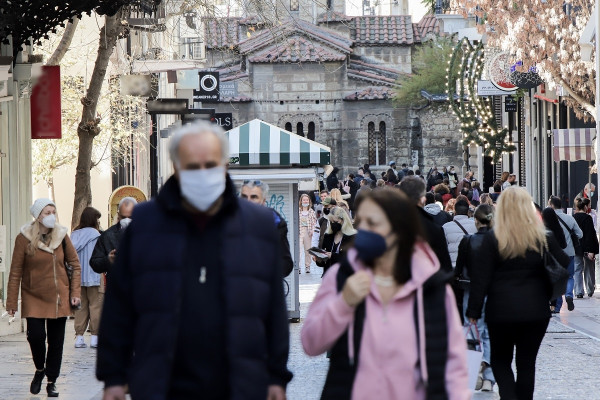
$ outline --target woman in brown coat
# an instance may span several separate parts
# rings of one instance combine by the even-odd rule
[[[27,336],[36,369],[30,388],[32,395],[40,392],[44,374],[48,379],[47,389],[48,397],[58,397],[55,384],[60,372],[67,316],[71,316],[71,306],[78,306],[80,302],[81,269],[77,254],[67,234],[67,228],[56,223],[56,206],[50,199],[37,199],[30,209],[32,216],[36,219],[31,223],[24,225],[16,239],[7,289],[6,309],[11,316],[18,311],[18,293],[21,286],[21,317],[27,319]],[[70,285],[65,265],[65,260],[73,269]],[[48,350],[46,355],[46,334],[48,339]]]

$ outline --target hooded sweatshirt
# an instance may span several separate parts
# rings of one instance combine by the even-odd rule
[[[358,367],[352,391],[352,399],[401,399],[422,400],[426,398],[425,384],[427,377],[423,307],[423,283],[439,269],[439,263],[432,250],[427,244],[420,242],[415,247],[412,258],[412,278],[402,286],[387,305],[383,304],[376,285],[373,281],[370,292],[366,299],[366,315],[361,342]],[[353,342],[353,321],[355,308],[348,305],[336,288],[336,279],[339,264],[330,268],[323,278],[323,282],[310,308],[301,333],[302,346],[308,355],[315,356],[330,350],[344,332],[348,330],[349,344]],[[466,345],[453,293],[448,285],[446,292],[446,312],[448,323],[448,349],[446,369],[446,387],[449,400],[465,400],[471,398],[468,382]],[[349,249],[348,254],[349,263],[355,271],[365,271],[372,276],[372,271],[359,260],[355,249]],[[419,328],[419,341],[414,323],[414,302],[419,299],[417,304]],[[349,357],[354,358],[353,347],[349,345]]]
[[[89,227],[72,231],[71,240],[77,252],[81,265],[81,278],[82,282],[81,285],[85,287],[100,286],[101,280],[100,274],[95,273],[90,266],[89,262],[96,243],[100,234],[96,229]]]

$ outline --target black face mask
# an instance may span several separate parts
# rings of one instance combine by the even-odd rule
[[[334,233],[335,233],[339,232],[342,228],[342,224],[337,222],[333,222],[332,224],[331,222],[331,228]]]
[[[324,208],[323,210],[323,214],[325,215],[329,215],[330,213],[330,209],[328,208]]]

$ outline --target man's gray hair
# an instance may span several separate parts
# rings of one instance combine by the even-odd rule
[[[595,185],[594,184],[590,182],[591,183],[587,183],[584,188],[587,189],[595,189]]]
[[[123,205],[127,205],[132,204],[137,205],[138,203],[136,199],[132,197],[125,197],[119,201],[118,206],[118,211],[120,212],[122,204]]]
[[[179,152],[179,146],[181,141],[185,136],[192,135],[198,135],[213,134],[220,140],[221,146],[221,158],[223,165],[227,165],[229,162],[229,143],[228,138],[224,131],[220,126],[204,121],[199,121],[192,124],[187,124],[175,130],[170,138],[169,147],[169,152],[171,160],[178,169],[180,167]]]
[[[247,187],[251,189],[251,188],[258,187],[262,190],[263,197],[265,200],[269,192],[269,186],[265,181],[259,180],[248,180],[243,182],[242,187]]]

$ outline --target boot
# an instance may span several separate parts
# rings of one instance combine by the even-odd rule
[[[45,370],[41,370],[41,371],[36,370],[32,381],[30,387],[30,392],[33,394],[37,394],[40,392],[43,379],[44,379],[45,374]]]
[[[57,397],[59,396],[59,392],[57,392],[55,383],[53,382],[49,383],[48,383],[46,388],[48,396],[49,397]]]

